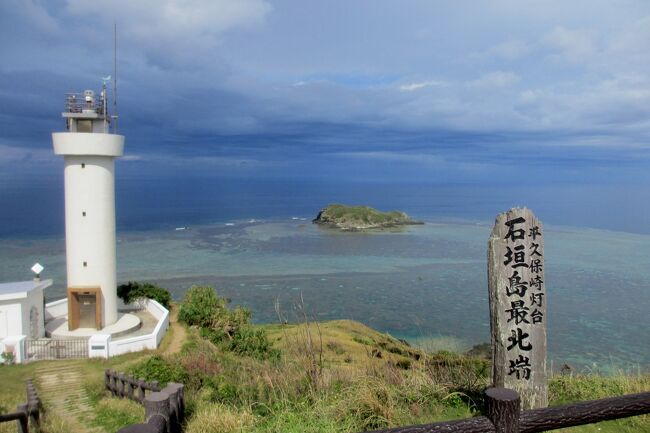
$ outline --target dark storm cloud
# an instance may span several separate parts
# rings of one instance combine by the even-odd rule
[[[601,178],[605,172],[621,179],[632,179],[649,160],[650,118],[650,8],[644,1],[626,2],[624,7],[609,1],[546,2],[526,5],[508,0],[471,2],[473,14],[466,13],[469,2],[320,2],[245,0],[137,1],[118,0],[110,2],[9,0],[0,4],[0,166],[5,174],[23,171],[29,167],[60,163],[51,155],[49,133],[63,128],[60,116],[64,92],[100,88],[101,77],[112,73],[112,23],[119,23],[119,131],[127,136],[125,173],[151,172],[168,168],[247,176],[278,176],[349,175],[470,179],[477,182],[508,178],[508,174],[533,173],[544,180]]]

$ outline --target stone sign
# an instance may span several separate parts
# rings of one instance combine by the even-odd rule
[[[497,216],[488,244],[488,280],[491,323],[492,369],[493,386],[513,389],[520,394],[522,409],[547,407],[546,312],[546,287],[544,281],[544,233],[542,225],[529,209],[514,208]]]

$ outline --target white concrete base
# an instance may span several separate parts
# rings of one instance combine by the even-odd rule
[[[71,331],[68,330],[67,316],[58,317],[45,324],[46,336],[55,339],[65,339],[72,338],[89,337],[96,334],[107,334],[114,338],[138,330],[142,325],[141,319],[132,314],[126,313],[127,314],[118,313],[118,319],[115,323],[100,330],[93,328],[81,328]]]

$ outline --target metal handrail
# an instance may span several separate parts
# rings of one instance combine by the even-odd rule
[[[101,97],[97,98],[92,102],[86,102],[84,93],[66,93],[65,108],[65,112],[76,113],[81,113],[85,110],[92,110],[99,114],[104,114],[104,102]]]

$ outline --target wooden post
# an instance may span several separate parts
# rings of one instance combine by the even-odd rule
[[[135,380],[133,375],[129,375],[127,378],[128,384],[128,388],[127,397],[130,399],[134,399],[134,390]]]
[[[169,431],[172,433],[180,433],[180,424],[178,421],[179,410],[178,397],[178,389],[177,384],[169,383],[161,392],[167,394],[169,398]]]
[[[490,388],[486,391],[487,409],[487,416],[494,425],[497,433],[519,433],[520,398],[518,394],[512,390],[504,388]]]
[[[144,404],[145,412],[145,419],[147,423],[155,416],[160,416],[164,419],[166,427],[164,431],[169,433],[170,408],[169,397],[166,393],[160,392],[154,392],[145,398]]]
[[[154,392],[158,392],[160,391],[159,382],[155,380],[151,382],[151,387]]]
[[[177,396],[178,400],[179,416],[178,422],[181,427],[183,423],[185,418],[185,409],[184,388],[184,384],[177,383],[173,384],[178,387],[178,392]]]
[[[184,420],[184,385],[179,383],[175,383],[171,382],[160,392],[164,392],[168,394],[170,398],[170,431],[173,433],[180,433],[182,424]]]
[[[38,431],[40,430],[40,416],[39,412],[38,401],[34,399],[29,399],[27,406],[28,418],[31,425]]]
[[[17,405],[17,411],[20,412],[24,413],[24,416],[16,420],[17,422],[17,432],[20,433],[29,433],[28,417],[27,412],[28,412],[28,408],[27,404]]]
[[[112,392],[112,390],[110,384],[111,380],[110,371],[109,369],[105,369],[104,379],[105,387],[107,390]]]
[[[119,396],[124,398],[127,394],[126,388],[126,380],[125,382],[126,377],[124,372],[119,372],[118,375],[119,384],[118,386]]]
[[[114,392],[113,379],[112,375],[112,371],[111,371],[107,369],[105,372],[107,376],[106,377],[106,384],[107,388],[113,397],[115,395]]]
[[[26,379],[26,389],[27,399],[26,412],[28,420],[28,426],[30,422],[32,426],[36,431],[40,431],[40,415],[39,417],[40,402],[35,388],[31,380],[32,379]]]
[[[154,415],[147,421],[147,427],[151,429],[152,432],[161,433],[168,431],[168,426],[163,416],[159,415]]]
[[[113,371],[112,370],[110,374],[111,386],[111,392],[114,397],[116,397],[119,395],[117,385],[118,387],[117,372]]]
[[[139,402],[143,403],[145,398],[145,382],[144,378],[139,378],[138,383],[138,398]]]
[[[546,342],[546,286],[544,280],[544,231],[541,223],[529,209],[514,208],[498,215],[488,245],[488,275],[492,354],[492,386],[513,389],[520,395],[522,409],[544,408],[548,405]]]

